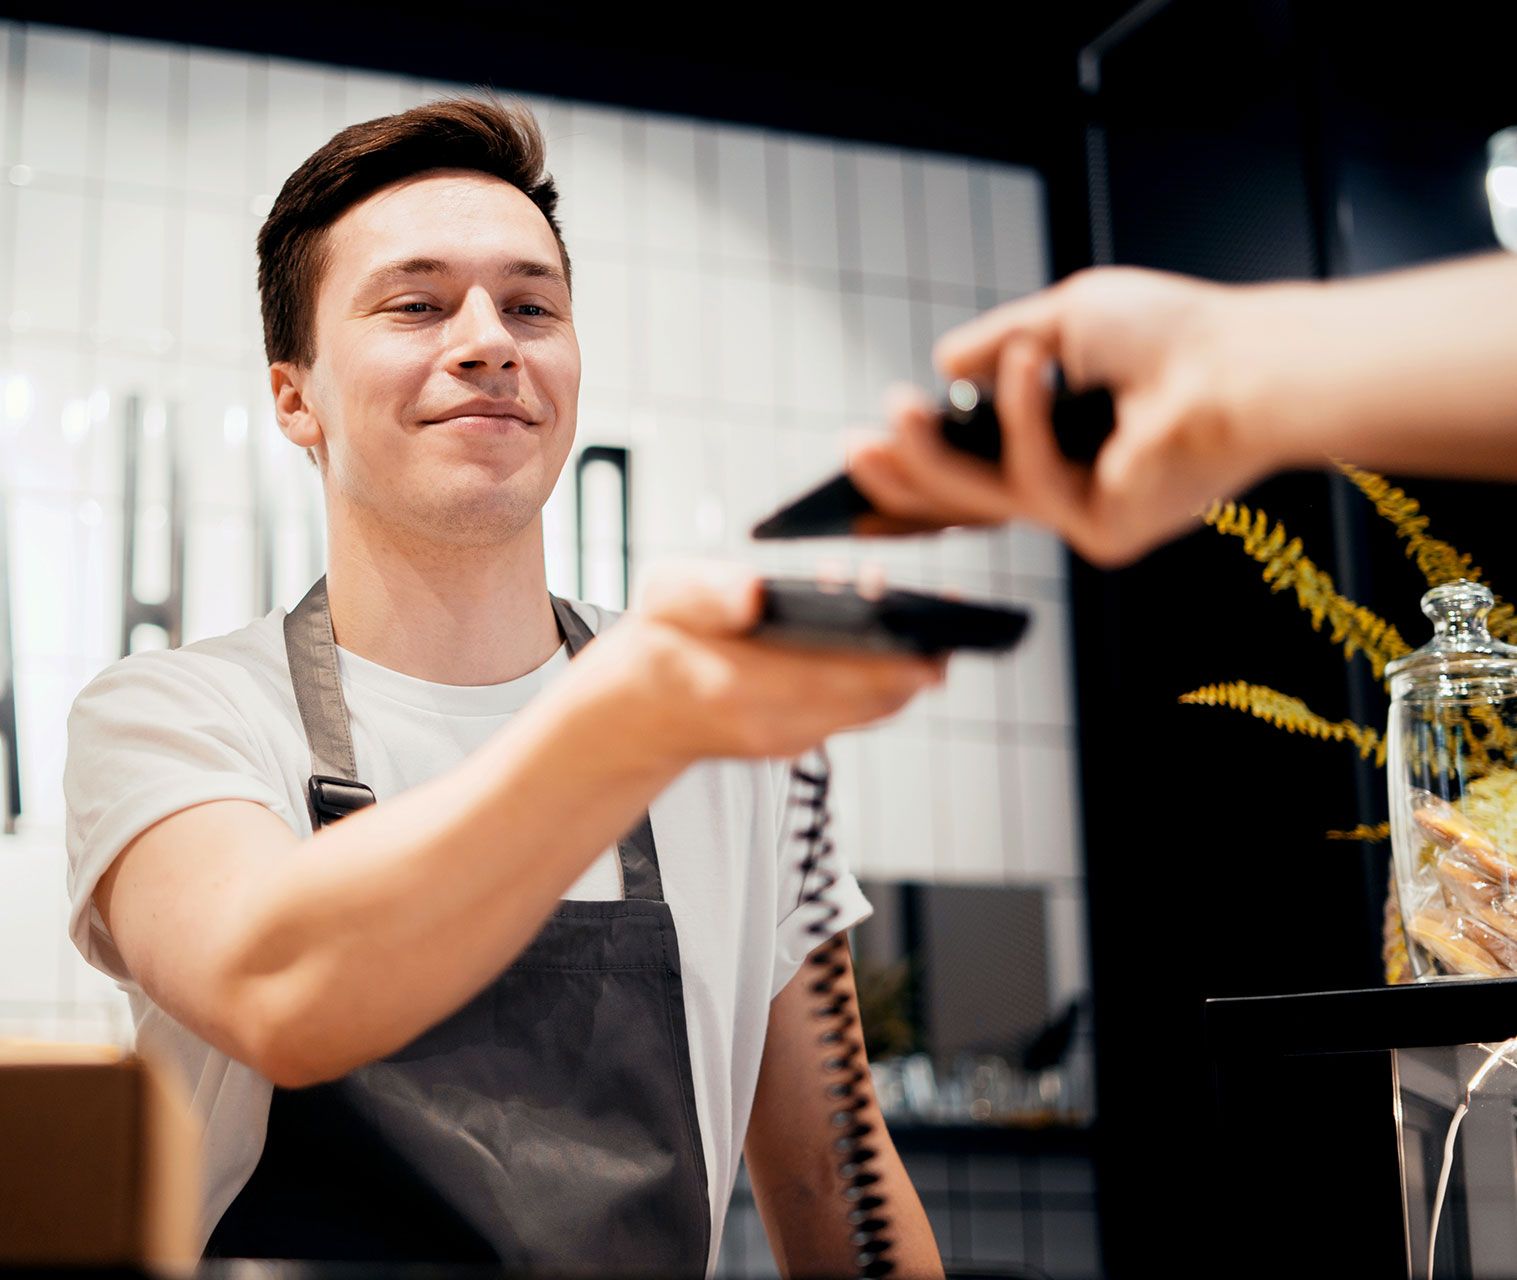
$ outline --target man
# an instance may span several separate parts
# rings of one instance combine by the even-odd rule
[[[882,512],[909,520],[911,527],[1031,520],[1057,532],[1093,564],[1122,565],[1193,526],[1212,499],[1233,497],[1277,469],[1319,465],[1330,455],[1376,469],[1463,478],[1517,480],[1517,256],[1492,254],[1363,279],[1229,287],[1132,267],[1091,270],[989,312],[941,337],[934,358],[945,376],[991,384],[1007,444],[998,468],[952,453],[937,437],[935,409],[916,391],[894,387],[886,410],[892,431],[885,439],[860,441],[850,454],[850,473]],[[1115,430],[1091,469],[1068,462],[1053,445],[1044,372],[1049,359],[1060,360],[1073,386],[1106,386],[1115,398]]]
[[[528,112],[460,98],[344,129],[290,176],[259,235],[259,283],[274,400],[282,432],[320,463],[327,509],[329,571],[295,611],[178,651],[136,655],[105,670],[74,704],[66,778],[73,936],[88,958],[127,984],[141,1045],[180,1064],[206,1122],[205,1232],[212,1255],[500,1261],[525,1272],[682,1275],[710,1272],[740,1150],[745,1148],[761,1213],[786,1274],[853,1270],[822,1059],[803,960],[819,943],[785,825],[785,757],[894,710],[943,673],[940,663],[782,651],[741,637],[757,621],[758,585],[750,576],[665,578],[641,612],[609,628],[602,610],[551,598],[545,587],[540,511],[571,449],[580,369],[566,256],[538,129]],[[925,1216],[883,1128],[875,1143],[900,1271],[942,1274]],[[869,913],[855,880],[834,886],[832,933]],[[861,1120],[879,1125],[864,1073]]]

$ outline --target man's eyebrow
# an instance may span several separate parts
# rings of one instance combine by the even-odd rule
[[[425,257],[414,257],[383,265],[367,275],[360,284],[360,292],[365,293],[418,276],[435,276],[447,274],[451,267],[441,259]],[[532,278],[549,280],[567,288],[567,282],[563,272],[556,266],[534,259],[513,259],[502,263],[498,274],[503,278]]]
[[[507,278],[520,277],[545,279],[567,287],[567,282],[561,269],[548,263],[533,259],[516,259],[503,264],[501,275]]]

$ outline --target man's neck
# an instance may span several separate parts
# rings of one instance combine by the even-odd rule
[[[458,685],[485,685],[506,682],[534,670],[551,656],[561,641],[546,586],[540,516],[508,543],[485,547],[449,547],[420,542],[399,532],[356,527],[354,522],[330,512],[328,592],[336,641],[341,647],[379,665],[430,682]]]

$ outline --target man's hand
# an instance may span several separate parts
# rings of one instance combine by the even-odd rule
[[[1243,438],[1229,414],[1217,327],[1236,322],[1228,312],[1237,302],[1234,290],[1134,268],[1083,272],[1050,289],[993,310],[942,337],[933,355],[944,376],[991,384],[1005,439],[999,466],[958,455],[940,441],[935,407],[913,388],[893,387],[886,406],[892,434],[886,439],[858,443],[848,466],[857,485],[891,516],[940,526],[1028,519],[1055,530],[1092,563],[1123,564],[1187,527],[1214,496],[1237,491],[1267,471],[1275,459]],[[1052,359],[1061,362],[1071,388],[1106,387],[1113,395],[1116,428],[1092,467],[1069,462],[1059,451],[1052,431],[1047,370]]]
[[[642,726],[639,740],[652,755],[686,762],[705,757],[785,757],[798,755],[839,731],[876,721],[897,711],[920,691],[943,680],[947,660],[789,647],[748,638],[762,608],[761,581],[750,571],[707,563],[662,565],[648,581],[642,604],[588,648],[576,664],[586,682],[612,681],[622,692],[619,705]]]

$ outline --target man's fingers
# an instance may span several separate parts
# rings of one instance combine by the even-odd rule
[[[1015,337],[1033,338],[1046,348],[1058,352],[1059,312],[1055,290],[1045,289],[1027,297],[1003,304],[943,334],[934,345],[933,358],[936,367],[947,378],[972,378],[988,382],[996,372],[1002,347]]]
[[[715,561],[665,561],[651,568],[641,590],[642,612],[694,632],[715,635],[745,633],[758,623],[762,607],[762,581],[751,570]]]
[[[942,682],[946,671],[946,660],[938,657],[915,657],[870,653],[863,651],[848,653],[813,653],[809,659],[818,675],[829,665],[832,670],[825,680],[815,680],[819,698],[836,695],[847,706],[866,704],[869,722],[892,714],[919,692]]]

